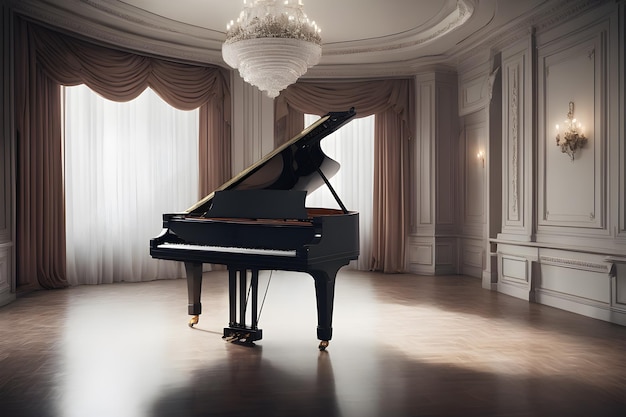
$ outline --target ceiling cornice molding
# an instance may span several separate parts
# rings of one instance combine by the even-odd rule
[[[456,77],[457,71],[455,67],[437,61],[430,63],[423,63],[417,67],[412,68],[408,70],[398,70],[398,67],[390,68],[380,67],[366,71],[358,71],[355,66],[354,70],[347,71],[342,69],[338,69],[337,66],[322,67],[320,70],[312,74],[308,73],[299,79],[304,81],[327,80],[330,82],[337,81],[354,81],[395,78],[400,79],[412,78],[421,74],[433,74],[431,73],[443,74]]]
[[[354,78],[400,78],[413,76],[421,72],[437,70],[455,71],[451,61],[449,57],[439,56],[432,56],[418,58],[406,61],[397,61],[381,63],[372,63],[367,65],[357,64],[329,65],[321,64],[309,69],[304,78],[320,79],[327,78],[345,79]]]
[[[496,17],[498,3],[493,0],[460,0],[446,8],[422,26],[400,33],[372,39],[324,44],[322,59],[319,65],[310,69],[305,78],[403,77],[415,74],[434,65],[460,66],[485,55],[485,50],[497,52],[514,42],[529,36],[529,30],[543,31],[599,5],[624,0],[551,0],[509,22],[494,26],[489,23]],[[119,0],[4,0],[14,11],[43,24],[92,42],[153,56],[191,63],[218,65],[229,69],[222,59],[221,48],[225,33],[183,23],[150,13]],[[445,43],[448,38],[444,35],[453,31],[467,34],[464,39],[446,49],[444,53],[428,54],[429,46],[435,39]],[[473,21],[478,29],[471,32],[461,22]],[[407,50],[414,58],[406,59]]]
[[[7,0],[8,4],[15,12],[47,26],[73,35],[91,42],[146,54],[190,62],[225,66],[221,56],[222,41],[214,38],[224,35],[211,30],[185,24],[147,13],[137,13],[138,9],[129,6],[119,0],[110,0],[95,2],[88,0],[75,0],[71,2],[64,2],[65,7],[61,7],[59,3],[42,0]]]
[[[109,45],[121,49],[188,62],[218,65],[228,68],[222,57],[221,48],[225,33],[182,23],[150,13],[119,0],[5,0],[14,11],[44,25],[98,44]],[[402,33],[371,39],[323,45],[322,64],[326,64],[330,71],[341,73],[345,70],[390,75],[411,72],[405,67],[398,71],[395,66],[404,65],[402,54],[408,50],[415,51],[456,29],[473,16],[476,0],[459,0],[451,3],[430,21],[421,26]],[[373,67],[368,70],[362,71],[366,67]],[[326,69],[317,73],[327,73]]]
[[[93,8],[95,3],[90,0],[75,0],[71,9],[59,9],[58,5],[39,0],[8,0],[11,8],[18,13],[49,27],[97,44],[119,48],[152,56],[164,57],[178,61],[217,65],[229,68],[222,60],[221,51],[222,42],[210,39],[211,31],[200,28],[190,31],[188,26],[158,16],[141,14],[132,13],[137,9],[127,7],[124,3],[114,0],[108,0],[109,5],[97,4],[96,10],[104,16],[93,16]],[[364,64],[321,64],[310,69],[305,77],[313,79],[324,78],[346,79],[351,78],[390,78],[411,76],[427,68],[445,64],[450,58],[442,56],[425,56],[406,61],[395,61]],[[111,21],[111,16],[144,28],[143,33],[134,33],[127,28],[123,31],[119,31],[119,22]],[[172,40],[164,40],[162,33],[182,34],[187,41],[182,43],[178,39],[174,45]],[[146,28],[160,31],[160,36],[148,35]],[[166,26],[168,31],[161,31]],[[103,21],[110,22],[106,26]],[[118,3],[121,8],[117,10]]]
[[[617,0],[562,0],[557,2],[553,1],[547,1],[541,6],[512,21],[494,29],[485,29],[477,32],[460,43],[451,51],[451,55],[458,62],[471,61],[475,59],[477,49],[489,48],[493,51],[499,51],[516,42],[526,39],[533,34],[551,29],[559,24],[582,14],[603,4],[613,3]],[[468,47],[471,43],[472,47]]]
[[[324,44],[324,55],[327,57],[363,54],[367,55],[381,53],[385,54],[392,51],[403,50],[415,50],[448,34],[461,26],[471,18],[474,12],[474,6],[475,0],[458,0],[452,10],[446,12],[445,15],[439,16],[426,27],[417,27],[402,33],[370,39],[366,39],[355,41],[326,44]]]

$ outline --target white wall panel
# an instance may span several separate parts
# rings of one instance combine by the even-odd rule
[[[10,293],[11,289],[11,246],[6,246],[4,247],[0,246],[0,300],[2,300],[2,294]],[[0,305],[2,305],[1,301]]]
[[[456,73],[432,71],[416,75],[416,137],[412,144],[411,173],[412,183],[410,209],[410,224],[406,247],[407,269],[412,272],[427,274],[456,273],[458,268],[456,252],[457,248],[456,237],[457,231],[457,200],[458,122],[456,118],[457,94]]]
[[[484,190],[485,180],[485,167],[483,161],[477,158],[477,153],[480,151],[485,152],[488,132],[485,121],[480,121],[465,125],[465,130],[464,142],[465,152],[465,171],[463,176],[464,180],[464,214],[463,218],[465,224],[471,223],[483,225],[485,221]]]
[[[564,270],[562,266],[541,262],[541,276],[540,283],[537,289],[538,292],[547,291],[567,299],[578,299],[577,301],[582,303],[589,302],[597,302],[608,305],[610,302],[610,280],[608,274],[590,273],[589,271],[572,268]]]
[[[485,162],[477,157],[478,152],[482,151],[487,155],[489,136],[486,111],[480,111],[464,117],[465,125],[461,135],[462,158],[460,181],[461,179],[461,195],[462,199],[461,212],[461,228],[463,237],[483,238],[485,234],[486,216],[486,201],[487,167]]]
[[[501,270],[502,281],[508,281],[520,284],[528,284],[530,280],[529,267],[529,260],[520,257],[516,257],[508,255],[501,256],[500,268]]]
[[[454,108],[457,99],[456,80],[440,79],[437,86],[437,106],[439,110],[436,115],[437,121],[436,157],[437,161],[436,182],[436,226],[438,233],[454,233],[456,224],[455,215],[456,203],[458,199],[456,195],[457,189],[456,184],[457,166],[456,162],[458,155],[457,149],[458,139],[457,121],[455,117],[451,116],[448,109]],[[449,112],[441,111],[445,109]]]
[[[611,271],[612,285],[612,307],[626,313],[626,258],[620,258],[615,260]]]
[[[532,194],[533,188],[532,175],[532,163],[534,156],[532,101],[532,37],[506,49],[502,54],[502,82],[503,86],[502,111],[502,127],[503,141],[502,154],[503,191],[502,206],[502,233],[510,238],[522,240],[532,240]]]
[[[594,28],[576,38],[566,37],[553,42],[539,49],[539,90],[541,99],[538,104],[539,141],[538,154],[538,216],[539,230],[544,226],[592,229],[601,229],[606,226],[605,181],[605,123],[603,117],[604,101],[606,97],[606,61],[604,28]],[[574,116],[581,125],[588,142],[584,147],[575,153],[573,160],[556,145],[556,124],[563,130],[563,122],[567,117],[570,101],[574,106]]]
[[[457,251],[458,251],[457,239],[453,238],[443,238],[437,240],[435,256],[435,274],[455,274],[459,272]]]
[[[431,172],[433,168],[433,139],[435,133],[434,113],[431,111],[435,104],[435,85],[434,80],[429,80],[418,84],[418,98],[419,102],[418,115],[418,128],[420,132],[420,137],[417,157],[418,165],[418,174],[419,196],[418,200],[419,208],[419,226],[428,225],[434,226],[434,215],[433,211],[434,207],[434,187],[431,186],[432,176]]]
[[[489,100],[490,88],[488,80],[489,70],[488,66],[489,62],[488,56],[484,56],[483,64],[463,73],[459,76],[459,115],[464,116],[482,109],[487,105]]]

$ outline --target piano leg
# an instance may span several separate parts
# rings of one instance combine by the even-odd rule
[[[236,296],[237,282],[237,275],[239,272],[238,270],[229,268],[228,270],[229,276],[229,326],[235,326],[237,322],[237,300]]]
[[[332,322],[334,301],[335,281],[337,272],[344,264],[331,264],[321,268],[308,271],[313,277],[315,281],[316,298],[318,318],[317,336],[320,341],[319,350],[325,350],[328,345],[332,337]]]
[[[251,321],[251,325],[253,329],[258,330],[258,283],[259,271],[255,269],[251,271],[251,289],[252,295],[251,293],[252,300]]]
[[[188,314],[192,316],[188,324],[191,327],[198,323],[201,312],[201,304],[200,299],[201,295],[202,275],[202,263],[194,262],[185,262],[185,266],[188,290]]]

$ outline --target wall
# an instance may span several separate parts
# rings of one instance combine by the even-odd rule
[[[0,115],[0,305],[6,304],[15,298],[14,241],[14,190],[13,186],[14,170],[14,152],[12,99],[13,95],[11,80],[12,64],[12,22],[10,12],[6,6],[0,3],[0,53],[0,73],[2,82],[0,86],[0,99],[3,110]]]
[[[407,270],[414,273],[425,274],[454,274],[458,272],[458,215],[456,209],[459,204],[456,178],[458,174],[457,163],[459,154],[457,149],[458,127],[456,115],[456,99],[457,95],[456,74],[448,69],[442,68],[416,75],[416,136],[411,142],[411,167],[410,222],[406,246]]]
[[[623,265],[626,261],[625,195],[624,170],[625,155],[624,124],[624,2],[609,2],[571,18],[540,24],[523,39],[502,49],[502,230],[492,242],[497,244],[497,291],[592,317],[626,325],[626,277]],[[581,122],[589,142],[571,158],[556,145],[556,123],[563,129],[571,101],[574,107],[574,117]]]
[[[489,239],[496,236],[500,230],[501,216],[500,210],[501,190],[501,135],[500,131],[502,123],[501,112],[501,82],[500,57],[488,48],[483,48],[459,64],[459,85],[458,106],[461,127],[458,142],[459,152],[461,156],[459,164],[460,169],[458,177],[460,199],[459,214],[460,235],[459,240],[459,270],[466,275],[482,278],[484,289],[495,289],[497,280],[497,263]]]

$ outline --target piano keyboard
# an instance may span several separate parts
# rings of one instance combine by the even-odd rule
[[[216,252],[233,253],[253,255],[278,256],[285,257],[296,257],[296,250],[259,249],[257,248],[229,247],[184,244],[164,243],[157,246],[159,247],[157,248],[183,250],[197,250],[211,252]]]

